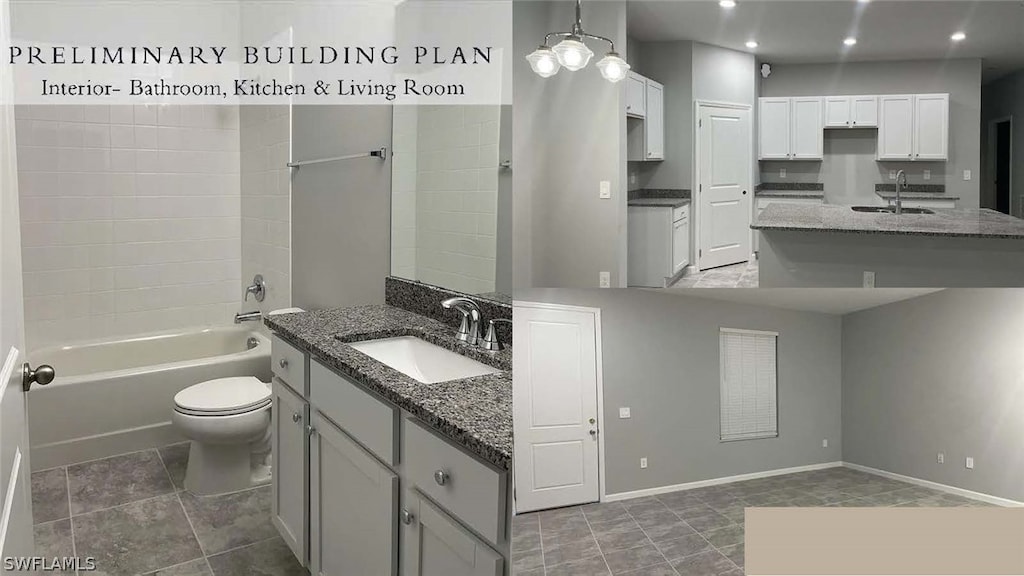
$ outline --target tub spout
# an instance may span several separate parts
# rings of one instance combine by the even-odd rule
[[[259,321],[262,317],[261,311],[255,311],[243,313],[236,313],[234,320],[234,324],[240,324],[244,322],[253,321]]]

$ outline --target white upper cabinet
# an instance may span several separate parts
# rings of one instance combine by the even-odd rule
[[[821,98],[804,98],[792,98],[792,142],[791,146],[792,158],[798,160],[822,160],[824,145],[823,120],[823,106]]]
[[[645,120],[646,160],[664,160],[665,137],[664,130],[664,86],[652,80],[646,80],[646,116]]]
[[[831,96],[824,98],[825,112],[825,128],[869,128],[878,126],[878,96]]]
[[[880,96],[880,109],[878,143],[878,160],[913,160],[914,95],[908,95]]]
[[[949,94],[943,94],[915,95],[915,119],[914,136],[915,144],[914,159],[920,161],[948,161],[949,109]]]
[[[761,98],[759,102],[759,129],[760,141],[759,158],[763,160],[787,160],[791,158],[790,145],[790,98]]]
[[[629,72],[626,81],[626,115],[641,118],[646,117],[646,99],[647,89],[646,78],[633,72]]]

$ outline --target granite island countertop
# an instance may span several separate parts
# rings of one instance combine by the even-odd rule
[[[1024,221],[998,212],[986,209],[937,209],[930,215],[860,213],[852,211],[851,207],[834,205],[771,204],[755,217],[752,229],[764,232],[781,231],[929,236],[948,237],[1009,239],[1024,239]]]
[[[691,198],[640,198],[627,201],[628,207],[656,207],[677,208],[691,204]]]
[[[373,305],[269,316],[265,318],[266,325],[285,341],[311,354],[312,358],[345,375],[420,419],[446,437],[483,459],[503,469],[511,469],[512,445],[512,372],[511,348],[493,353],[455,339],[455,329],[445,324],[392,306]],[[352,348],[348,343],[399,336],[415,336],[503,371],[495,374],[430,384],[417,381]]]

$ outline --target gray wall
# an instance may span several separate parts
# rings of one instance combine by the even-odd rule
[[[761,179],[765,182],[820,182],[825,184],[826,200],[831,203],[849,204],[875,202],[874,187],[876,183],[888,183],[889,170],[905,169],[912,184],[946,184],[948,193],[962,197],[959,206],[978,208],[980,199],[981,61],[976,59],[796,65],[774,65],[772,75],[762,82],[762,96],[816,96],[869,94],[950,93],[950,159],[948,163],[930,162],[876,162],[877,130],[825,130],[825,162],[761,162]],[[973,171],[973,181],[963,182],[963,170]],[[926,183],[922,176],[925,169],[932,170],[932,179]],[[786,168],[789,176],[784,180],[779,177],[779,168]]]
[[[610,272],[612,286],[626,285],[626,224],[625,117],[622,106],[623,84],[612,84],[603,79],[593,64],[575,73],[563,69],[554,77],[543,80],[519,62],[537,47],[547,32],[562,29],[573,20],[573,3],[557,2],[515,2],[513,8],[514,51],[515,49],[513,147],[515,213],[514,280],[517,287],[542,286],[597,287],[601,270]],[[587,29],[613,39],[620,50],[626,49],[625,1],[591,3],[586,9]],[[612,200],[599,199],[599,182],[605,180],[612,183]],[[595,42],[595,62],[602,56]]]
[[[604,411],[602,428],[606,444],[606,487],[610,494],[762,471],[840,460],[841,374],[841,321],[839,317],[635,290],[548,290],[518,292],[516,300],[560,303],[601,308],[602,315]],[[719,442],[719,327],[779,331],[779,438],[725,443]],[[632,419],[619,420],[617,415],[619,406],[631,407]],[[638,458],[647,456],[650,468],[641,471]],[[830,448],[822,448],[822,439],[829,439]]]
[[[389,274],[391,162],[368,158],[314,165],[292,171],[292,305],[310,309],[384,303],[384,280]],[[292,158],[297,161],[321,158],[391,146],[392,106],[294,106],[292,125]]]
[[[981,127],[982,161],[981,203],[982,207],[995,208],[996,202],[994,183],[994,157],[988,148],[994,143],[990,140],[990,122],[1012,116],[1013,120],[1012,144],[1014,161],[1012,168],[1013,180],[1011,194],[1012,205],[1011,210],[1013,214],[1024,217],[1024,71],[1020,71],[982,87],[982,123]]]
[[[1024,500],[1024,416],[1024,331],[1021,314],[1024,309],[1024,290],[952,290],[845,316],[842,331],[843,347],[843,457],[846,461],[1019,501]],[[967,455],[975,458],[975,470],[964,468]],[[945,452],[945,465],[937,464],[937,452]]]

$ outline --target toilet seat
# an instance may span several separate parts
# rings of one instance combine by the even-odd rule
[[[191,386],[177,393],[174,398],[176,411],[195,416],[225,416],[241,414],[262,409],[270,405],[272,401],[269,386],[255,377],[231,377],[205,381]]]

